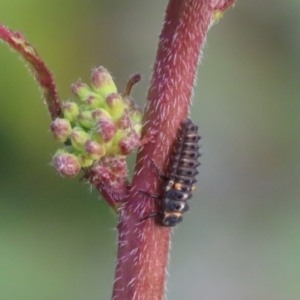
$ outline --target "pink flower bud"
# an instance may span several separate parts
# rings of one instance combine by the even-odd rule
[[[97,132],[101,138],[104,142],[108,142],[112,140],[116,133],[116,127],[113,121],[108,119],[102,119],[97,122]]]
[[[126,110],[123,115],[121,117],[116,123],[117,127],[120,129],[129,129],[131,126],[131,122],[129,114]]]
[[[60,118],[58,118],[51,122],[51,131],[55,139],[60,142],[65,142],[69,137],[71,133],[72,129],[70,122],[68,120]]]
[[[134,140],[133,140],[130,138],[126,137],[120,140],[118,145],[119,147],[120,154],[127,155],[131,153],[137,146],[137,142],[136,144]]]
[[[91,140],[87,140],[85,144],[85,150],[88,155],[89,158],[93,160],[97,160],[101,158],[101,157],[105,155],[105,150],[104,146],[103,146],[95,141]]]
[[[123,138],[119,140],[118,145],[119,150],[120,154],[124,155],[128,155],[138,147],[140,146],[140,134],[134,131],[132,131],[130,135]]]
[[[109,94],[117,92],[117,89],[113,80],[110,74],[104,67],[100,66],[100,67],[94,69],[91,76],[92,78],[93,88],[98,92],[105,97]]]
[[[92,83],[94,88],[98,90],[104,88],[110,87],[112,91],[110,92],[113,93],[117,91],[117,89],[113,80],[110,74],[104,67],[101,66],[92,70]]]
[[[65,176],[72,177],[76,176],[80,171],[81,167],[77,159],[73,154],[67,153],[63,153],[59,151],[55,154],[53,158],[52,163],[55,168],[60,174]]]

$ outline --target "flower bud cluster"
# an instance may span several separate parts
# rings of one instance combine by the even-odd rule
[[[106,179],[103,174],[110,173],[110,179],[113,172],[118,176],[126,176],[127,169],[124,166],[125,157],[137,148],[140,143],[140,136],[142,115],[141,111],[132,101],[129,97],[123,97],[118,93],[114,82],[108,71],[104,67],[100,67],[93,70],[91,75],[92,81],[91,87],[80,81],[72,85],[72,91],[79,100],[76,102],[67,101],[62,104],[63,117],[55,119],[51,125],[51,130],[55,139],[65,144],[64,148],[57,151],[53,158],[53,164],[57,171],[63,175],[71,177],[76,176],[82,168],[91,168],[93,175],[98,168],[100,171],[102,180]],[[122,170],[103,167],[103,161],[106,157],[110,157],[110,161],[114,157],[121,162]]]

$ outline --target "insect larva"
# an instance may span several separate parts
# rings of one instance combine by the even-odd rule
[[[161,199],[162,208],[160,212],[153,213],[143,219],[160,215],[161,225],[169,227],[172,227],[181,222],[183,213],[187,211],[189,208],[187,201],[192,197],[192,192],[195,188],[194,185],[196,182],[196,176],[198,173],[197,168],[200,164],[198,160],[199,156],[199,143],[200,137],[198,133],[198,127],[192,123],[191,119],[186,119],[183,123],[175,147],[172,162],[168,176],[162,175],[154,163],[157,172],[160,177],[166,180],[163,196],[153,194],[146,192],[145,193],[154,198]]]

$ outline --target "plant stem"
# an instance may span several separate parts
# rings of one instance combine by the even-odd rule
[[[162,32],[160,36],[156,60],[152,79],[148,94],[144,121],[143,134],[144,138],[151,136],[151,141],[139,149],[136,167],[132,185],[127,199],[123,207],[119,210],[120,216],[118,244],[118,254],[115,280],[112,300],[163,300],[165,291],[165,283],[171,230],[157,224],[152,217],[139,223],[140,219],[154,212],[159,210],[159,206],[149,197],[139,191],[144,190],[157,194],[161,194],[162,183],[155,171],[151,162],[153,159],[161,171],[166,171],[172,151],[172,147],[179,127],[188,114],[201,49],[205,41],[206,34],[214,19],[214,10],[210,0],[170,0],[167,10]]]
[[[25,38],[21,32],[13,31],[0,24],[0,41],[2,40],[12,47],[12,48],[18,52],[29,65],[32,72],[35,78],[42,89],[46,104],[52,120],[56,118],[61,116],[61,107],[53,75],[40,57],[37,51]]]

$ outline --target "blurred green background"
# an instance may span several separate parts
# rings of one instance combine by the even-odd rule
[[[202,136],[202,162],[197,189],[183,223],[174,230],[168,281],[168,298],[174,300],[296,300],[300,299],[300,103],[300,1],[240,0],[209,33],[198,77],[191,117],[199,125]],[[36,84],[16,54],[1,43],[0,48],[0,281],[0,300],[46,300],[50,299],[87,300],[110,299],[113,278],[116,247],[116,218],[96,192],[89,193],[88,185],[75,180],[61,178],[49,164],[52,155],[58,146],[49,133],[49,117]],[[0,21],[14,30],[20,30],[37,49],[55,76],[61,99],[71,98],[70,85],[79,78],[88,81],[92,67],[103,65],[112,72],[121,91],[124,87],[128,76],[139,71],[144,79],[134,90],[134,97],[139,104],[144,105],[159,34],[167,1],[132,0],[122,1],[80,0],[70,1],[20,0],[0,0]]]

